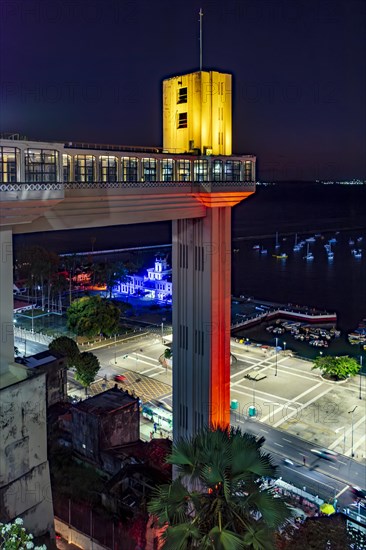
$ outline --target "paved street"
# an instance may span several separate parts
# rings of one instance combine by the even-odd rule
[[[246,431],[263,435],[266,439],[263,447],[272,454],[284,478],[298,487],[305,487],[312,493],[324,499],[337,498],[340,505],[349,504],[352,500],[350,485],[366,486],[366,436],[365,431],[366,409],[366,380],[361,378],[361,400],[359,376],[340,385],[323,380],[317,371],[311,371],[312,363],[294,357],[288,352],[279,352],[276,357],[274,350],[240,344],[232,340],[231,399],[236,401],[237,409],[232,409],[231,420],[233,425],[238,425]],[[158,334],[134,334],[122,344],[101,342],[93,350],[100,360],[101,366],[97,381],[91,386],[89,393],[93,395],[114,386],[115,374],[124,374],[128,382],[118,384],[146,402],[153,399],[172,406],[172,370],[164,367],[159,360],[166,347]],[[339,454],[337,462],[330,462],[318,457],[309,450],[323,448],[333,450]],[[85,392],[69,372],[69,390],[71,395],[85,397]],[[141,417],[141,438],[150,440],[153,425]],[[255,407],[256,416],[250,416],[249,407]],[[292,461],[293,465],[283,463],[286,457]],[[352,449],[355,456],[351,459]],[[153,437],[161,436],[157,432]],[[170,435],[164,432],[163,437]]]
[[[360,385],[358,376],[344,383],[337,384],[323,380],[317,371],[311,371],[311,362],[292,357],[290,353],[281,352],[276,355],[274,351],[240,344],[232,340],[231,399],[237,401],[236,416],[243,420],[249,418],[249,407],[255,407],[255,422],[270,426],[310,442],[315,447],[324,447],[349,457],[354,453],[354,459],[366,465],[366,436],[365,432],[366,414],[366,380],[362,378],[361,399],[359,399]],[[154,398],[172,406],[171,369],[167,369],[160,364],[159,357],[163,354],[165,347],[158,336],[138,336],[129,339],[123,346],[116,344],[103,345],[93,350],[101,362],[100,379],[94,388],[102,388],[106,382],[102,378],[107,377],[108,388],[116,374],[124,374],[128,380],[127,388],[146,401]]]

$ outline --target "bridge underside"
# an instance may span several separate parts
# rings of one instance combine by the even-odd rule
[[[4,374],[13,360],[12,243],[12,234],[101,227],[173,220],[173,251],[172,255],[174,298],[173,302],[174,362],[174,399],[175,437],[192,434],[201,426],[207,424],[227,425],[229,421],[229,371],[231,250],[231,207],[253,193],[254,189],[213,192],[177,193],[158,193],[156,189],[146,189],[140,193],[112,189],[82,189],[65,190],[65,196],[31,200],[25,195],[21,201],[9,196],[2,210],[1,223],[2,253],[1,276],[1,308],[0,312],[2,328],[1,365]]]

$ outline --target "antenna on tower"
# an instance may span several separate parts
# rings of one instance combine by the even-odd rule
[[[200,8],[199,15],[200,33],[199,37],[200,45],[200,71],[202,71],[202,23],[203,13],[202,8]]]

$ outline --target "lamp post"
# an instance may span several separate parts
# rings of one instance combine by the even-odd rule
[[[286,343],[284,340],[283,344],[284,348],[284,353],[286,350]]]
[[[114,361],[115,365],[117,364],[116,355],[116,333],[114,336]]]
[[[162,320],[161,327],[161,333],[162,345],[164,342],[164,323]]]
[[[351,426],[351,457],[354,457],[354,413],[357,408],[357,406],[356,405],[352,411],[347,411],[349,412],[347,413],[352,415]]]
[[[278,343],[278,337],[276,337],[275,340],[276,345],[275,352],[275,376],[277,376],[278,364],[278,349],[277,351]]]
[[[255,382],[257,382],[257,376],[261,373],[257,373],[252,379],[253,395],[253,406],[255,409]]]
[[[335,433],[337,433],[341,430],[343,429],[343,455],[345,452],[346,436],[346,427],[344,426],[341,427],[335,430]]]
[[[32,311],[31,322],[31,331],[33,335],[34,332],[34,304],[32,304],[31,313]]]
[[[359,380],[359,398],[361,401],[362,397],[362,362],[363,358],[361,354],[360,357],[360,363]]]

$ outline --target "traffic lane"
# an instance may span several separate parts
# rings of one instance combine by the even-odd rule
[[[238,425],[245,431],[250,433],[263,435],[266,438],[265,447],[270,451],[276,452],[282,456],[290,459],[297,464],[304,464],[305,457],[305,465],[311,469],[325,473],[331,477],[339,480],[351,485],[363,486],[366,472],[366,468],[362,465],[347,457],[339,454],[336,462],[331,462],[318,457],[311,452],[312,448],[320,447],[320,445],[305,441],[290,434],[275,429],[268,425],[259,424],[255,421],[240,419],[238,415],[232,414],[232,424]]]

